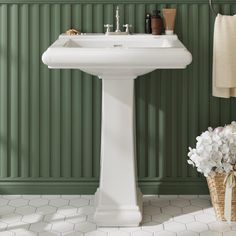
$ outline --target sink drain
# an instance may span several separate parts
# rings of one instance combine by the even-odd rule
[[[113,45],[113,47],[122,47],[124,46],[120,44],[117,44]]]

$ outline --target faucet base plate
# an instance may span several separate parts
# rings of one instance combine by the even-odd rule
[[[126,32],[106,32],[106,35],[127,35],[130,33]]]

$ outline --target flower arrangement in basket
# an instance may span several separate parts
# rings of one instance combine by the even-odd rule
[[[203,173],[207,180],[213,206],[215,210],[217,218],[221,220],[236,221],[236,187],[235,189],[236,182],[235,177],[236,179],[236,122],[232,122],[231,124],[224,127],[220,127],[213,129],[210,126],[207,131],[203,132],[201,135],[196,138],[197,141],[196,148],[189,148],[189,152],[188,154],[189,158],[188,163],[196,167],[199,172]]]

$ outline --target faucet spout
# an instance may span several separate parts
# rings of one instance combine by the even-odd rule
[[[131,34],[130,29],[131,25],[130,24],[126,24],[122,26],[127,28],[126,29],[124,32],[121,31],[120,26],[120,19],[119,10],[119,6],[117,6],[116,9],[116,16],[115,14],[116,20],[116,28],[114,32],[112,32],[111,33],[110,28],[113,26],[109,24],[105,24],[104,27],[108,28],[107,29],[105,33],[107,35],[126,35]]]
[[[119,6],[117,6],[116,11],[116,28],[115,32],[121,32],[120,27],[120,21],[119,10]]]

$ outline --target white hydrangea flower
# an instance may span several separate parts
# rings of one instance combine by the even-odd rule
[[[188,163],[196,167],[198,171],[204,174],[204,176],[208,176],[210,174],[214,174],[214,172],[223,173],[228,173],[232,171],[233,167],[236,163],[236,123],[234,120],[231,124],[224,127],[218,127],[214,129],[209,127],[207,131],[203,132],[201,135],[196,138],[197,142],[196,144],[196,148],[189,148],[188,158],[189,157]]]

